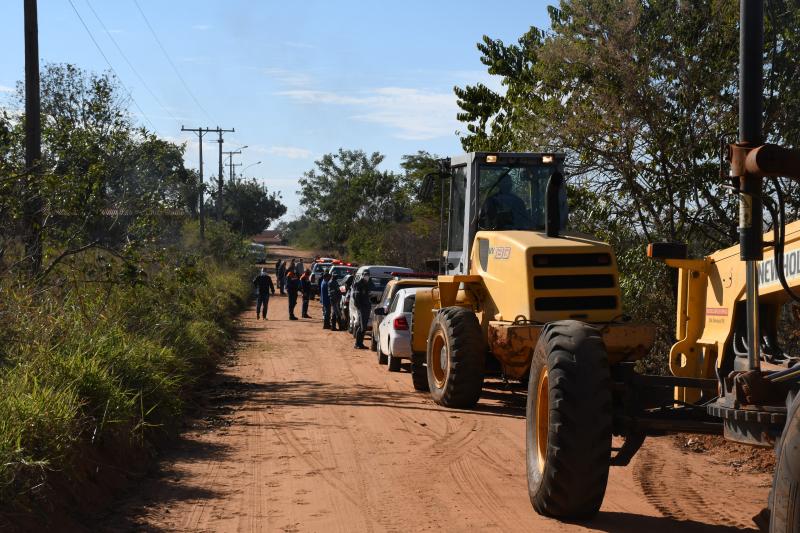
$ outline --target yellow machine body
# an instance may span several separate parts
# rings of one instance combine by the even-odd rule
[[[601,327],[611,362],[638,359],[645,355],[653,344],[655,333],[654,327],[621,323],[622,313],[616,258],[609,245],[582,234],[565,233],[557,237],[548,237],[544,232],[526,231],[478,231],[472,246],[468,273],[460,275],[443,275],[438,277],[438,287],[430,291],[419,291],[415,305],[412,347],[416,352],[425,352],[428,332],[435,310],[451,306],[473,307],[483,328],[489,351],[498,359],[506,377],[517,379],[524,377],[529,370],[534,348],[545,323],[571,319],[597,324]]]
[[[735,330],[737,315],[744,312],[740,303],[745,301],[745,263],[739,258],[739,245],[716,252],[702,259],[666,259],[664,263],[679,270],[676,337],[678,341],[672,347],[669,358],[670,371],[676,376],[685,377],[715,378],[715,367],[722,365],[722,357]],[[777,317],[779,308],[790,299],[778,281],[772,248],[766,248],[763,261],[759,264],[759,284],[760,304],[765,308],[773,307],[773,312],[761,314],[767,317]],[[786,225],[786,239],[784,267],[787,281],[791,287],[800,287],[800,221]],[[700,398],[701,390],[677,386],[674,397],[680,401],[695,402]],[[777,324],[761,324],[774,331]],[[765,242],[772,239],[772,232],[765,234]]]

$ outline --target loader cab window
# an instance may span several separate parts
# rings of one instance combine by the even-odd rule
[[[463,251],[464,224],[466,185],[466,166],[453,168],[451,171],[450,188],[450,193],[447,248],[448,252],[459,252]]]
[[[546,189],[550,176],[555,170],[555,165],[527,164],[523,163],[507,164],[483,164],[479,166],[479,208],[478,229],[485,230],[544,230]],[[566,206],[566,197],[562,203]],[[565,207],[561,212],[566,214]]]

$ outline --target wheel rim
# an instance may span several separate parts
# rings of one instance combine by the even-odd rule
[[[441,331],[437,331],[434,337],[431,351],[432,373],[437,387],[440,388],[444,387],[446,381],[447,373],[449,369],[449,360],[447,352],[447,348],[444,336]]]
[[[549,380],[547,368],[545,366],[540,374],[537,387],[536,406],[536,434],[535,436],[539,471],[543,472],[547,452],[549,421]]]

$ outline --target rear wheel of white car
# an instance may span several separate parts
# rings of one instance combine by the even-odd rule
[[[388,357],[388,368],[389,372],[399,372],[401,369],[401,359],[395,357],[390,354]]]
[[[388,363],[388,359],[386,355],[382,352],[380,347],[378,344],[377,349],[377,360],[379,365],[385,365]]]

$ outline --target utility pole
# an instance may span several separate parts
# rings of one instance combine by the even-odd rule
[[[26,235],[25,244],[25,252],[30,261],[30,271],[34,276],[39,273],[42,263],[42,248],[43,204],[39,189],[41,170],[41,136],[40,91],[37,0],[25,0],[24,5],[25,71],[25,160],[26,186],[23,216]]]
[[[207,133],[214,130],[207,128],[186,128],[182,125],[181,130],[183,132],[192,132],[198,134],[199,146],[199,179],[200,183],[199,200],[199,204],[198,209],[199,213],[200,235],[201,241],[205,236],[205,217],[204,194],[203,157],[203,136]]]
[[[235,166],[241,166],[241,163],[235,164],[234,165],[233,158],[234,155],[238,155],[242,153],[241,149],[233,151],[227,151],[223,153],[228,155],[229,159],[229,165],[230,169],[229,174],[229,183],[233,182],[235,178],[234,169]]]
[[[219,136],[218,140],[219,146],[219,162],[218,185],[216,210],[217,212],[217,220],[221,222],[223,214],[223,189],[224,185],[223,164],[223,133],[228,132],[235,132],[235,129],[222,129],[218,127],[214,130],[211,130],[217,132]]]

